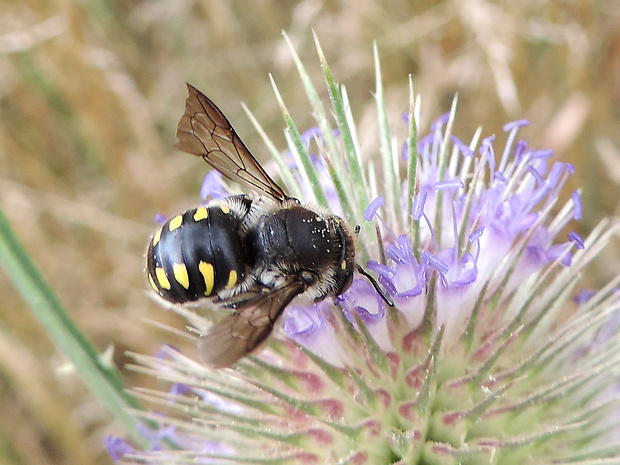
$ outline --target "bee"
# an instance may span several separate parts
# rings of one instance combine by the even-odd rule
[[[149,242],[146,259],[146,269],[149,282],[157,294],[170,303],[177,304],[206,299],[233,312],[200,336],[198,347],[205,364],[214,368],[229,367],[243,357],[257,350],[269,337],[277,320],[289,303],[298,297],[315,302],[344,293],[350,287],[355,268],[368,277],[377,290],[379,285],[363,269],[355,264],[355,245],[349,226],[338,216],[302,205],[298,199],[291,197],[270,177],[244,144],[220,109],[208,97],[187,83],[189,95],[177,131],[178,149],[203,158],[205,162],[229,179],[256,191],[259,195],[245,194],[216,199],[173,217],[160,227]],[[388,296],[381,294],[386,302],[391,303]]]

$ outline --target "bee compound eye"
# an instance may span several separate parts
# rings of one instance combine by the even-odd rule
[[[316,275],[312,272],[308,270],[302,270],[299,274],[299,276],[306,285],[309,286],[313,285],[316,281]]]

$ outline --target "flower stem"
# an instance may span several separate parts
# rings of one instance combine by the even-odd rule
[[[5,215],[0,208],[0,262],[5,269],[7,274],[55,343],[65,355],[71,360],[80,376],[91,392],[134,437],[135,442],[146,445],[144,438],[137,433],[136,420],[130,413],[129,409],[140,409],[138,402],[125,391],[117,371],[112,367],[105,365],[94,348],[88,341],[65,310],[14,234]]]

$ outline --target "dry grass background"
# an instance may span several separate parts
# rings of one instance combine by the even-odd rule
[[[143,321],[152,318],[182,327],[182,323],[148,298],[142,270],[143,252],[157,211],[168,215],[196,203],[201,179],[208,170],[198,159],[173,151],[175,128],[184,106],[186,80],[194,84],[218,103],[259,158],[266,153],[238,103],[244,101],[276,141],[284,146],[283,123],[267,78],[272,72],[300,129],[310,126],[312,119],[281,30],[286,30],[320,89],[322,80],[310,29],[315,28],[338,81],[346,83],[368,156],[372,157],[374,135],[372,41],[377,40],[388,98],[395,122],[406,108],[408,74],[412,74],[416,91],[422,94],[425,124],[447,110],[454,92],[460,95],[456,134],[466,141],[478,125],[501,138],[503,122],[527,117],[533,125],[520,134],[537,147],[551,147],[579,169],[571,187],[584,186],[585,218],[578,230],[585,235],[603,216],[616,214],[620,177],[620,11],[615,0],[529,1],[448,0],[439,2],[394,0],[300,1],[205,1],[1,0],[0,5],[0,203],[26,247],[71,314],[100,351],[114,343],[116,364],[126,364],[125,350],[152,353],[170,338]],[[64,369],[64,361],[5,276],[0,270],[0,464],[90,464],[111,462],[103,450],[103,434],[122,433],[84,388],[78,376]],[[616,248],[591,273],[591,282],[602,282],[619,269]],[[153,383],[125,370],[122,374],[128,386]]]

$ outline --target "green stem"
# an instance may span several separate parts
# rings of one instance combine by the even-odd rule
[[[55,343],[72,362],[83,381],[99,402],[101,402],[124,427],[140,445],[147,446],[146,440],[136,431],[137,420],[129,413],[130,409],[140,409],[138,402],[126,392],[117,371],[113,367],[105,366],[94,348],[80,331],[63,307],[14,234],[5,215],[0,208],[0,262],[6,270],[7,274],[28,304],[35,315]]]

